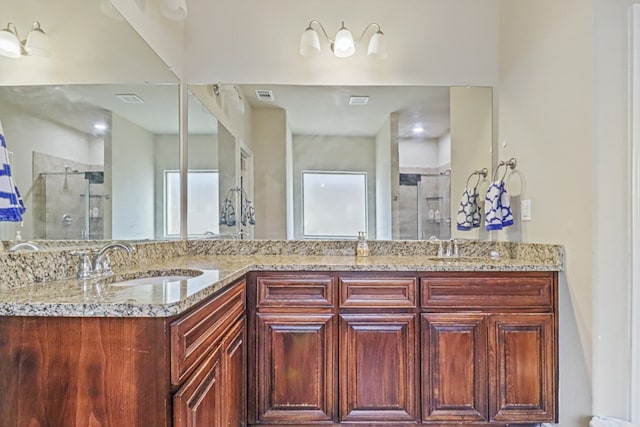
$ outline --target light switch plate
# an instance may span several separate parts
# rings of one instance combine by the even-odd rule
[[[521,219],[523,222],[527,221],[531,221],[531,199],[521,200]]]

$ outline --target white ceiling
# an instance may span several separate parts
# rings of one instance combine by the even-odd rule
[[[254,108],[279,108],[287,110],[287,121],[293,134],[326,135],[375,136],[392,113],[398,113],[399,137],[438,138],[450,129],[449,110],[449,87],[377,86],[311,86],[289,85],[239,85],[246,101]],[[272,90],[275,102],[258,101],[255,91],[260,89]],[[349,105],[350,96],[369,96],[368,105]],[[415,135],[412,130],[415,125],[421,125],[424,129],[423,134]]]
[[[449,87],[347,87],[272,85],[241,85],[245,100],[254,108],[281,108],[286,110],[290,128],[293,134],[375,136],[391,113],[398,112],[399,137],[437,138],[449,129]],[[94,124],[109,121],[108,110],[155,134],[176,134],[178,129],[178,91],[176,85],[115,85],[80,85],[18,86],[0,87],[0,101],[13,105],[32,114],[64,125],[88,134],[94,133]],[[217,122],[208,111],[195,97],[191,95],[189,103],[189,133],[217,133]],[[268,103],[258,101],[255,95],[255,89],[268,89],[273,91],[276,102]],[[127,104],[118,99],[117,94],[135,94],[143,100],[143,104]],[[352,106],[347,104],[351,95],[369,96],[369,104],[364,106]],[[412,129],[415,124],[419,124],[426,130],[420,135],[413,135]]]

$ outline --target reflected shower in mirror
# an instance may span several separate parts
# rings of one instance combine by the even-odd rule
[[[163,239],[173,237],[165,233],[165,215],[167,204],[164,181],[165,170],[178,170],[178,142],[177,85],[62,85],[58,86],[0,87],[0,108],[6,133],[12,142],[12,167],[20,186],[25,189],[23,198],[27,207],[24,223],[17,226],[24,239],[64,239],[71,240],[94,239]],[[3,239],[14,239],[12,234]]]

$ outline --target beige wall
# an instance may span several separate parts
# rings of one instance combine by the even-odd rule
[[[51,42],[52,56],[48,58],[30,57],[15,59],[0,56],[0,85],[60,84],[156,82],[176,82],[176,77],[149,46],[128,23],[109,18],[99,10],[99,0],[72,0],[56,1],[22,0],[18,2],[5,0],[0,2],[0,14],[5,22],[1,24],[4,29],[7,22],[14,22],[22,40],[26,37],[34,21],[39,21]],[[171,50],[175,65],[182,62],[182,26],[169,30],[167,25],[155,27],[149,20],[141,34],[155,35],[149,43],[161,53]],[[112,0],[127,5],[130,19],[138,21],[139,10],[132,0]],[[146,13],[153,13],[151,9]]]
[[[594,27],[593,48],[595,69],[594,74],[594,122],[593,127],[594,143],[593,147],[594,167],[591,182],[594,195],[593,208],[594,229],[593,264],[593,322],[593,412],[599,414],[607,414],[626,418],[630,409],[640,407],[640,402],[629,402],[628,395],[630,362],[638,366],[639,361],[631,361],[629,351],[629,336],[630,316],[629,298],[631,291],[629,273],[631,262],[638,262],[629,258],[630,233],[629,226],[630,203],[628,133],[628,61],[627,28],[629,6],[639,1],[625,0],[593,0]]]
[[[594,116],[592,31],[593,15],[591,3],[583,0],[564,0],[560,8],[556,0],[503,0],[501,14],[499,108],[499,159],[518,158],[518,167],[506,182],[512,196],[532,200],[532,221],[496,234],[493,238],[564,244],[566,248],[566,272],[560,275],[560,417],[562,426],[586,426],[591,412],[591,389],[590,384],[594,313],[592,301],[594,285],[592,266],[594,246],[594,208],[596,200],[591,189],[594,158],[592,153]]]
[[[468,231],[457,231],[457,214],[461,198],[469,176],[473,171],[485,168],[491,171],[491,149],[493,128],[492,124],[493,116],[491,107],[493,94],[491,88],[481,87],[452,87],[450,91],[451,149],[451,202],[452,236],[470,239],[488,239],[488,233],[484,227],[484,223],[478,228]],[[478,186],[479,206],[482,210],[488,180],[492,180],[490,174],[486,180],[481,180]],[[470,184],[477,182],[476,177],[472,177]],[[480,220],[485,220],[483,215]]]
[[[253,150],[255,158],[254,172],[255,180],[254,190],[256,216],[255,239],[287,239],[286,178],[286,149],[287,135],[286,114],[284,110],[274,109],[254,109],[253,114],[253,132],[255,136],[253,143]]]
[[[389,85],[495,85],[498,65],[499,0],[440,0],[436,1],[404,0],[400,9],[397,3],[383,0],[326,0],[319,4],[306,1],[274,0],[265,3],[243,0],[189,1],[190,12],[186,25],[185,43],[186,77],[191,82],[214,82],[286,84]],[[320,20],[332,37],[338,29],[341,21],[358,37],[368,23],[379,22],[387,37],[389,57],[386,61],[373,60],[365,55],[367,49],[359,49],[357,54],[347,59],[334,58],[330,53],[325,42],[323,54],[315,58],[301,57],[298,52],[301,35],[311,19]]]
[[[146,130],[113,113],[112,118],[111,152],[109,164],[105,166],[107,178],[106,182],[111,182],[111,239],[154,239],[154,233],[154,135]]]

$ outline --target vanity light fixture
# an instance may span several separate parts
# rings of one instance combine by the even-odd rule
[[[39,21],[33,23],[32,28],[24,41],[20,40],[16,26],[10,22],[5,29],[0,30],[0,55],[12,58],[20,58],[23,56],[36,56],[47,57],[51,56],[50,42],[48,37],[41,27]]]
[[[324,27],[318,20],[312,20],[304,32],[301,39],[299,52],[303,56],[310,56],[318,54],[321,50],[319,35],[314,26],[319,28],[327,41],[329,42],[331,50],[336,57],[343,58],[352,56],[355,52],[355,48],[356,44],[361,43],[371,27],[376,30],[369,40],[367,51],[367,56],[375,56],[381,59],[387,58],[387,53],[384,41],[384,35],[379,24],[375,23],[371,23],[367,25],[359,38],[355,40],[352,34],[345,26],[343,21],[341,27],[336,34],[334,39],[331,39]]]
[[[165,17],[169,19],[178,21],[183,20],[187,17],[187,9],[186,0],[160,0],[160,6],[161,12]]]

